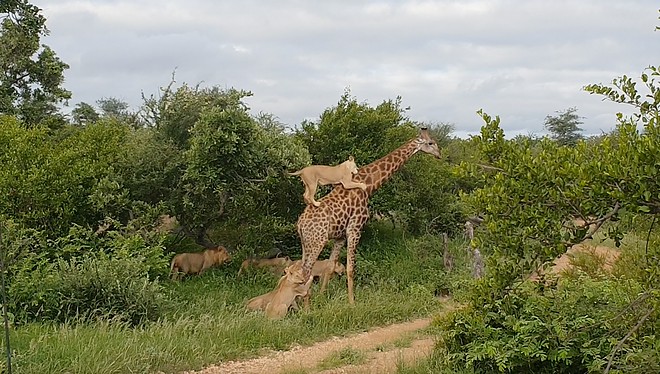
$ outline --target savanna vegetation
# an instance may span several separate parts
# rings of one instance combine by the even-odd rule
[[[660,368],[658,329],[659,233],[654,219],[660,209],[659,167],[660,163],[658,67],[649,67],[641,77],[642,89],[629,76],[616,79],[612,85],[590,85],[586,91],[635,108],[634,116],[617,115],[617,130],[592,139],[576,135],[580,122],[573,108],[545,120],[555,137],[506,139],[497,119],[483,113],[482,134],[466,140],[453,137],[451,124],[417,123],[407,118],[399,97],[374,106],[360,101],[347,91],[315,120],[302,122],[294,131],[271,113],[253,114],[244,99],[252,94],[244,90],[169,83],[133,110],[116,98],[101,98],[95,103],[78,103],[69,115],[58,108],[73,95],[61,85],[68,66],[39,39],[48,32],[41,11],[26,0],[11,0],[0,3],[0,121],[0,266],[5,297],[2,302],[11,344],[1,365],[22,373],[72,372],[81,373],[168,372],[196,369],[218,362],[257,355],[265,348],[282,349],[369,327],[437,313],[443,306],[436,296],[449,292],[465,306],[453,312],[438,314],[433,331],[440,337],[433,357],[420,366],[399,368],[403,372],[657,372]],[[369,200],[372,216],[358,247],[356,305],[348,306],[345,283],[335,278],[324,295],[314,294],[311,309],[299,311],[278,322],[244,309],[245,300],[273,289],[277,276],[258,270],[236,277],[242,259],[278,252],[296,259],[302,255],[294,223],[304,207],[300,180],[285,174],[313,163],[335,165],[353,155],[359,167],[376,160],[414,136],[420,126],[429,127],[447,159],[415,156]],[[585,239],[606,241],[621,248],[621,257],[612,274],[599,272],[591,261],[561,280],[526,281],[531,272]],[[176,253],[198,251],[219,245],[227,246],[234,258],[230,263],[177,283],[168,280],[169,262]],[[462,231],[466,217],[479,215],[483,220],[471,245],[480,248],[486,260],[486,276],[475,280],[471,276],[471,260]],[[451,272],[443,260],[442,233],[450,235]],[[582,218],[586,225],[568,225],[572,218]],[[601,227],[596,236],[587,230],[592,224]]]
[[[660,304],[658,281],[660,266],[660,232],[655,222],[660,209],[660,105],[659,66],[649,66],[637,80],[627,76],[615,78],[610,85],[594,84],[585,87],[585,92],[632,107],[633,115],[616,114],[617,127],[613,132],[589,140],[572,136],[579,120],[571,109],[545,124],[556,124],[555,119],[563,117],[574,126],[554,127],[558,136],[540,139],[528,138],[505,139],[499,118],[480,112],[485,123],[479,135],[470,140],[478,151],[478,162],[465,162],[460,168],[466,175],[478,177],[477,188],[462,195],[461,201],[485,218],[472,244],[482,249],[486,257],[486,275],[472,283],[465,294],[465,308],[438,317],[435,322],[439,339],[434,356],[421,366],[401,368],[402,373],[438,372],[457,373],[525,372],[534,373],[644,373],[660,371],[660,341],[658,337]],[[576,267],[562,278],[550,277],[535,281],[528,280],[532,270],[545,266],[571,246],[584,240],[620,248],[620,257],[611,273],[602,271],[603,257],[575,258]]]

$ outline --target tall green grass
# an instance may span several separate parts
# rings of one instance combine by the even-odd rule
[[[442,306],[435,296],[439,288],[447,287],[448,278],[442,266],[442,245],[438,237],[405,238],[399,233],[388,231],[383,234],[368,231],[359,247],[356,274],[356,305],[348,305],[345,277],[333,278],[325,294],[318,294],[318,284],[314,286],[311,310],[291,313],[281,321],[270,321],[262,313],[245,311],[244,304],[248,299],[272,290],[278,277],[267,273],[255,271],[236,277],[241,258],[236,258],[230,265],[210,271],[201,277],[192,277],[178,283],[162,281],[172,302],[161,320],[135,328],[119,322],[105,321],[83,324],[30,324],[12,329],[13,368],[20,373],[117,373],[172,372],[197,369],[224,361],[256,356],[268,349],[286,349],[295,344],[309,344],[329,337],[432,314]],[[453,252],[460,255],[462,244],[457,242]]]

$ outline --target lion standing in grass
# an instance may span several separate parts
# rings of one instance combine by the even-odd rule
[[[175,281],[180,279],[187,274],[201,274],[210,267],[222,264],[231,260],[231,257],[226,248],[222,246],[217,246],[219,247],[204,250],[203,252],[195,253],[182,253],[175,255],[171,262],[170,271],[171,279]]]
[[[268,267],[272,268],[273,272],[277,274],[283,274],[285,268],[291,264],[292,262],[288,256],[282,258],[280,257],[268,259],[260,259],[250,258],[243,261],[239,270],[238,275],[239,277],[243,271],[244,271],[251,267],[256,269]]]
[[[315,262],[311,270],[311,279],[320,278],[321,282],[321,288],[319,292],[322,293],[324,292],[330,279],[336,274],[341,275],[345,272],[345,266],[340,262],[329,259],[325,260],[319,260]],[[298,260],[292,263],[299,266],[303,265],[301,260]]]
[[[318,185],[341,184],[347,189],[360,188],[365,192],[367,188],[366,183],[356,182],[352,182],[352,175],[358,173],[358,169],[351,155],[348,160],[336,166],[316,165],[311,165],[293,173],[287,173],[290,175],[299,175],[305,186],[305,192],[303,196],[305,203],[318,207],[321,204],[313,199]]]

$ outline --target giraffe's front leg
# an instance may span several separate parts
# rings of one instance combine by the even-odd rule
[[[354,291],[354,253],[349,248],[348,252],[348,256],[346,270],[347,280],[348,296],[348,300],[350,304],[355,304]]]
[[[348,297],[350,305],[355,303],[354,292],[354,274],[355,262],[356,250],[361,234],[360,230],[361,228],[361,224],[359,227],[349,228],[347,235],[347,262],[346,269],[348,292]]]

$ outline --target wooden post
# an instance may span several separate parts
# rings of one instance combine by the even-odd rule
[[[451,271],[453,267],[453,259],[448,249],[448,237],[447,233],[443,233],[443,248],[444,246],[443,255],[443,261],[444,267],[448,273]]]
[[[478,248],[473,249],[473,277],[475,278],[479,278],[483,277],[484,273],[484,264],[483,259]]]
[[[472,241],[474,237],[474,224],[470,221],[466,221],[464,227],[465,225],[465,234],[469,242],[467,247],[467,251],[472,255],[472,261],[473,269],[472,273],[474,278],[481,278],[484,274],[484,264],[483,259],[478,248],[472,248]]]

